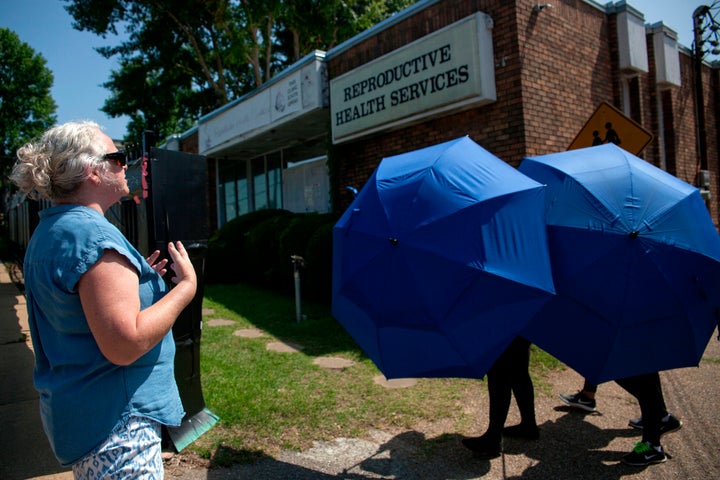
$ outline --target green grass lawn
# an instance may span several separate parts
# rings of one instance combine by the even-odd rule
[[[206,285],[203,306],[213,312],[205,315],[201,343],[201,377],[206,405],[222,419],[216,426],[191,445],[188,450],[211,459],[214,465],[221,466],[250,461],[276,453],[282,449],[304,449],[310,447],[313,441],[325,441],[340,437],[362,437],[373,428],[397,433],[419,424],[444,419],[452,422],[459,434],[465,431],[476,416],[487,412],[470,411],[466,408],[469,399],[487,395],[485,381],[464,379],[419,379],[416,386],[389,390],[377,384],[374,379],[381,374],[330,313],[329,305],[303,303],[303,312],[306,318],[296,323],[294,298],[245,285]],[[536,380],[536,388],[543,388],[542,380],[545,369],[558,368],[559,363],[544,352],[534,349],[531,371]],[[343,370],[329,370],[312,364],[314,359],[325,356],[339,357],[354,361],[354,365]],[[298,354],[266,350],[266,344],[272,341],[290,342],[304,347]],[[266,334],[259,338],[245,338],[232,334],[237,330],[256,327]],[[233,320],[235,324],[226,326],[207,326],[210,319]]]

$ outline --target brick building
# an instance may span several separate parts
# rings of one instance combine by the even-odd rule
[[[199,120],[199,127],[183,139],[186,148],[208,156],[215,182],[219,226],[236,215],[267,207],[280,207],[298,211],[342,211],[353,198],[346,186],[361,187],[382,158],[466,135],[503,160],[517,167],[523,157],[564,151],[575,141],[599,106],[606,103],[651,137],[638,156],[703,189],[716,224],[720,210],[717,119],[720,108],[718,65],[703,64],[702,75],[707,151],[705,165],[699,152],[693,56],[688,48],[677,44],[677,33],[661,24],[645,25],[643,13],[622,1],[603,5],[590,0],[556,0],[551,7],[532,0],[423,0],[327,52],[314,52],[245,98]],[[298,98],[295,108],[279,109],[285,99]]]

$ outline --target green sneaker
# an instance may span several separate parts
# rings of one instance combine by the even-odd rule
[[[648,442],[637,442],[631,453],[625,454],[622,458],[622,462],[628,465],[635,466],[646,466],[665,462],[669,457],[664,451],[661,446],[654,447]]]

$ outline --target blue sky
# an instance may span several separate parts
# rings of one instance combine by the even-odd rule
[[[0,27],[5,27],[14,31],[37,52],[42,54],[55,78],[55,83],[51,93],[58,106],[57,115],[59,123],[73,120],[88,119],[93,120],[104,126],[111,137],[120,138],[124,135],[127,118],[111,119],[100,110],[109,92],[100,85],[109,79],[109,72],[116,67],[115,61],[103,58],[92,48],[117,43],[117,39],[111,38],[103,39],[87,32],[80,32],[72,28],[71,18],[64,9],[66,3],[61,0],[0,0]],[[654,24],[660,21],[678,33],[680,43],[689,48],[692,44],[692,13],[700,4],[710,5],[713,1],[683,0],[633,0],[626,2],[644,13],[646,23]],[[550,4],[560,0],[545,0]],[[602,5],[606,2],[596,1]]]
[[[111,37],[106,40],[87,32],[80,32],[72,28],[70,15],[64,10],[65,3],[60,0],[0,0],[0,26],[15,31],[23,42],[27,43],[47,60],[47,66],[53,73],[55,80],[51,93],[58,106],[57,114],[58,122],[62,123],[73,120],[92,120],[104,126],[107,134],[114,138],[122,138],[128,119],[111,119],[100,110],[109,92],[100,85],[109,79],[109,72],[116,66],[115,62],[107,60],[95,51],[93,47],[106,45],[112,42]]]

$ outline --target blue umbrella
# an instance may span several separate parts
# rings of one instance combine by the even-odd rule
[[[546,186],[546,216],[554,282],[558,293],[524,331],[526,338],[564,362],[594,383],[636,375],[698,364],[716,325],[720,294],[720,239],[698,189],[614,145],[599,146],[524,159],[519,170]]]
[[[333,283],[332,312],[387,378],[420,377],[452,377],[481,378],[533,314],[547,301],[553,291],[543,211],[543,187],[492,155],[467,137],[384,159],[335,226],[333,233]]]

